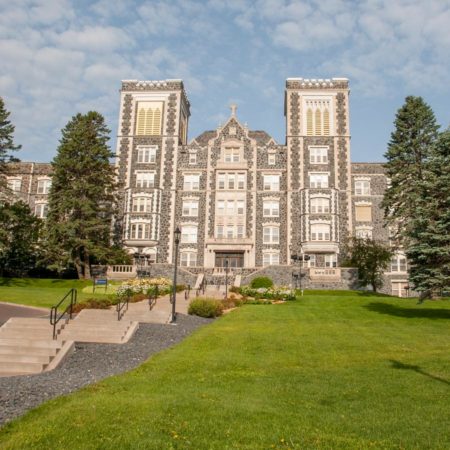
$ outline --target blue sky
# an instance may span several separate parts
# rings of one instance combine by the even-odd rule
[[[432,107],[440,124],[447,127],[450,121],[450,0],[251,0],[174,0],[168,1],[76,0],[0,0],[0,95],[4,98],[16,130],[16,142],[24,145],[18,157],[24,160],[49,161],[54,157],[61,130],[73,114],[94,109],[104,114],[112,131],[111,144],[114,148],[118,117],[120,79],[152,80],[170,78],[183,78],[191,102],[190,139],[207,129],[214,129],[228,117],[230,102],[238,103],[238,118],[252,129],[264,129],[280,143],[284,142],[283,96],[285,79],[289,77],[319,78],[348,77],[351,87],[352,161],[382,161],[396,111],[408,95],[421,95]]]

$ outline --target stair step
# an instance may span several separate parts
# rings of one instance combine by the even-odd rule
[[[49,339],[36,339],[18,338],[0,337],[0,346],[17,346],[39,348],[54,348],[58,349],[62,347],[63,341],[59,340],[60,341]]]
[[[45,339],[52,339],[52,330],[37,330],[30,328],[32,329],[0,329],[0,339],[5,338],[28,338],[33,339],[31,338],[38,339],[40,338]]]
[[[28,355],[20,354],[12,354],[4,355],[0,354],[0,366],[8,365],[12,363],[18,362],[29,363],[33,363],[48,364],[52,358],[48,355],[44,355],[26,354]]]
[[[0,371],[1,374],[10,373],[38,373],[42,371],[45,365],[45,364],[33,362],[13,362],[6,364],[2,364]]]
[[[8,355],[12,354],[29,355],[31,354],[36,355],[44,355],[55,356],[57,352],[57,348],[52,348],[30,347],[26,347],[15,345],[10,345],[6,346],[4,345],[0,345],[0,355]]]

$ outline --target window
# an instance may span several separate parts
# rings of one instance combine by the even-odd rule
[[[37,193],[40,194],[48,194],[51,186],[51,180],[47,179],[43,179],[45,180],[38,180]]]
[[[229,190],[234,190],[236,189],[241,190],[245,189],[245,173],[239,173],[229,172],[225,173],[221,172],[222,173],[218,173],[217,180],[217,189],[222,190],[226,189]]]
[[[312,224],[311,227],[311,240],[314,241],[330,241],[330,225],[328,224]]]
[[[355,236],[359,238],[366,239],[372,239],[372,228],[366,227],[357,227],[355,231]]]
[[[263,175],[263,189],[269,191],[279,191],[280,189],[280,175]]]
[[[183,200],[182,209],[182,215],[185,216],[197,217],[198,215],[198,209],[199,201],[197,200]]]
[[[330,200],[329,198],[317,197],[312,197],[310,201],[310,211],[312,214],[321,213],[329,213],[330,211]]]
[[[316,267],[316,255],[314,254],[309,254],[310,259],[307,262],[307,267]]]
[[[396,255],[392,257],[391,262],[391,272],[407,272],[407,261],[405,256],[403,255]]]
[[[245,200],[217,200],[217,216],[225,216],[244,215],[245,211]]]
[[[197,164],[197,152],[189,152],[189,158],[188,163],[191,165]]]
[[[306,134],[309,136],[330,136],[330,118],[331,100],[321,98],[323,99],[307,99],[305,104],[306,114]]]
[[[136,187],[141,188],[154,188],[154,183],[155,173],[153,172],[137,172],[136,175]]]
[[[245,201],[243,200],[237,200],[236,203],[236,211],[237,215],[244,215],[245,211]]]
[[[266,244],[278,244],[279,242],[279,227],[269,226],[267,226],[263,228],[263,243]]]
[[[370,181],[366,180],[359,180],[355,181],[355,195],[370,195]]]
[[[215,233],[216,238],[221,238],[232,239],[236,238],[241,239],[244,237],[244,226],[238,225],[240,226],[229,225],[225,226],[221,225],[217,225],[219,226],[216,226],[216,235]]]
[[[181,252],[180,257],[180,265],[184,267],[195,267],[197,264],[197,253],[193,252]]]
[[[151,197],[135,197],[134,199],[133,197],[132,207],[132,211],[135,212],[142,212],[147,213],[151,212],[151,204],[152,200]]]
[[[185,174],[184,177],[183,189],[187,191],[192,190],[190,191],[194,191],[199,190],[200,186],[200,175],[198,174]]]
[[[328,174],[318,173],[311,173],[309,174],[310,178],[310,188],[328,188]]]
[[[275,165],[276,163],[276,155],[273,153],[269,154],[268,155],[268,164],[271,165]]]
[[[146,223],[134,223],[131,225],[130,234],[130,238],[133,239],[139,239],[137,240],[144,239],[150,239],[150,224]]]
[[[194,225],[190,226],[185,225],[181,227],[182,234],[181,232],[181,242],[184,243],[196,243],[197,241],[197,226]]]
[[[136,135],[160,135],[161,133],[162,116],[163,102],[138,102],[137,112],[136,129]]]
[[[404,297],[408,297],[409,295],[409,287],[408,282],[404,281],[393,281],[391,284],[391,288],[392,294],[393,296]]]
[[[147,147],[138,147],[138,163],[154,163],[156,162],[156,158],[157,146],[149,146]]]
[[[337,255],[335,254],[326,254],[325,257],[325,267],[331,268],[336,267],[337,267]]]
[[[311,147],[309,148],[310,152],[310,163],[313,164],[324,164],[328,163],[328,148],[326,147]]]
[[[15,192],[20,192],[21,188],[22,181],[19,177],[18,179],[8,179],[7,184],[9,189]]]
[[[240,152],[239,148],[225,148],[224,151],[224,161],[228,163],[239,162],[240,160]]]
[[[46,218],[48,213],[48,204],[46,203],[37,203],[35,206],[35,215],[40,218]]]
[[[263,256],[263,266],[275,265],[279,265],[279,253],[264,253]]]
[[[372,208],[370,204],[368,205],[355,205],[355,217],[356,221],[371,222],[372,220]]]
[[[266,217],[279,217],[279,201],[275,200],[265,200],[263,203],[263,216]]]

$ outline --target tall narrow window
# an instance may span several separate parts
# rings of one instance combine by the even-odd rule
[[[328,109],[325,109],[323,113],[323,133],[325,136],[329,136],[330,134],[330,114]]]
[[[307,134],[308,136],[312,136],[313,134],[313,112],[311,108],[308,108],[307,113]]]
[[[320,109],[316,109],[315,114],[315,135],[319,136],[322,135],[322,113]]]

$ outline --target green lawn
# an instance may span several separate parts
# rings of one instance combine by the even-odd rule
[[[105,298],[104,287],[96,288],[96,293],[92,294],[86,287],[92,286],[92,281],[88,280],[64,280],[58,279],[6,278],[0,278],[0,302],[7,302],[31,306],[49,308],[55,304],[72,288],[77,288],[79,302],[87,298]]]
[[[79,449],[160,449],[175,448],[206,449],[258,449],[285,448],[308,449],[382,449],[450,449],[449,423],[450,419],[450,302],[443,300],[417,305],[415,300],[351,293],[329,294],[309,294],[291,303],[267,306],[245,306],[200,329],[180,344],[155,356],[136,370],[111,378],[71,395],[47,403],[0,430],[0,448]]]

